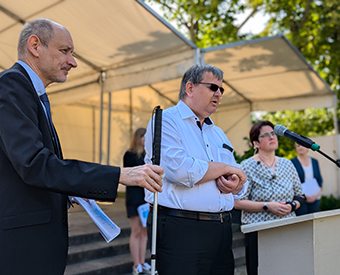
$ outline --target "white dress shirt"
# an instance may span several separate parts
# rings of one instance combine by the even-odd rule
[[[222,194],[216,186],[216,179],[205,183],[195,184],[201,180],[208,170],[208,162],[221,162],[233,166],[240,167],[236,162],[232,152],[232,145],[222,130],[218,127],[214,125],[210,118],[206,118],[202,131],[197,124],[199,120],[193,112],[182,100],[177,105],[163,111],[162,118],[162,128],[161,157],[160,166],[163,167],[165,174],[163,181],[163,192],[158,194],[158,201],[159,205],[177,209],[208,212],[220,212],[232,210],[234,203],[234,198],[237,199],[243,194],[247,184],[243,188],[238,195],[226,194]],[[152,163],[152,154],[154,121],[152,118],[147,127],[145,146],[146,154],[145,159],[145,163]],[[145,189],[145,200],[152,204],[154,199],[154,194]],[[231,149],[223,148],[223,144],[227,147]]]

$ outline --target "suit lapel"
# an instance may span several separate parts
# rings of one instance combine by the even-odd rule
[[[58,147],[59,149],[60,155],[60,159],[63,159],[63,155],[61,149],[60,143],[58,135],[54,126],[54,124],[52,124],[52,126],[54,129],[56,134],[56,138],[54,142],[53,138],[53,134],[50,129],[48,121],[42,106],[38,95],[35,89],[32,81],[27,72],[19,63],[15,63],[12,67],[11,69],[20,71],[29,81],[31,85],[31,88],[34,92],[36,99],[39,104],[38,105],[42,113],[44,118],[43,118],[49,133],[51,141],[53,145],[54,152],[58,157]]]

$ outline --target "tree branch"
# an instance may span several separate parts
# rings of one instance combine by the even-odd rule
[[[306,8],[302,19],[299,25],[297,30],[300,30],[306,21],[309,15],[310,5],[310,4],[312,0],[307,0],[306,3]]]
[[[191,14],[190,23],[191,24],[190,27],[190,37],[192,42],[195,43],[195,28],[194,24],[195,26],[194,19],[194,14]],[[193,6],[194,2],[193,4],[193,0],[191,0],[191,6]]]
[[[245,24],[258,10],[258,5],[257,3],[253,10],[251,14],[243,21],[237,29],[236,34],[237,35],[239,31]]]
[[[184,19],[181,13],[179,12],[178,12],[176,17],[177,19],[180,23],[180,24],[184,26],[190,31],[190,27],[186,21]],[[160,3],[163,7],[163,9],[166,8],[170,14],[174,14],[175,13],[175,9],[171,7],[171,6],[164,2],[161,2],[161,3],[158,1],[156,2]],[[169,18],[168,18],[169,20],[171,19]]]

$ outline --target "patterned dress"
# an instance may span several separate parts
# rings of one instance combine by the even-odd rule
[[[300,179],[294,166],[290,160],[280,157],[275,167],[275,174],[271,173],[267,166],[251,157],[245,160],[240,164],[247,177],[249,182],[249,185],[246,193],[242,196],[241,200],[244,199],[255,201],[267,202],[292,201],[294,196],[303,195]],[[248,224],[284,218],[295,217],[295,211],[285,216],[278,216],[270,211],[260,212],[250,212],[242,211],[242,216],[241,220],[243,224]]]

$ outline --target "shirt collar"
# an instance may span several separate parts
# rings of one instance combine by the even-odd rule
[[[46,93],[44,85],[42,81],[39,77],[34,71],[31,67],[24,62],[20,60],[19,59],[17,63],[18,63],[25,69],[29,76],[38,95],[39,96],[45,93]]]
[[[181,117],[184,121],[184,119],[193,118],[196,120],[198,119],[194,112],[190,109],[190,107],[185,104],[181,99],[177,104],[177,107],[179,111]],[[204,119],[204,123],[208,125],[213,125],[213,121],[209,118],[211,117],[208,117]]]

